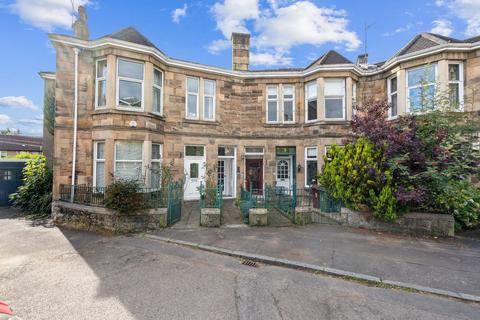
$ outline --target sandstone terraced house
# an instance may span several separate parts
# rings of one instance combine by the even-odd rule
[[[54,198],[59,198],[59,184],[74,184],[100,186],[108,185],[115,178],[142,178],[147,186],[158,187],[159,177],[150,170],[172,162],[176,177],[185,176],[185,199],[198,199],[198,187],[204,179],[206,166],[214,166],[226,197],[237,197],[241,186],[260,190],[266,184],[308,186],[322,167],[324,154],[329,145],[341,143],[348,134],[355,104],[362,104],[369,100],[388,100],[390,104],[389,118],[415,111],[419,108],[420,77],[427,74],[429,93],[442,88],[450,89],[451,99],[459,103],[464,112],[479,113],[480,100],[464,103],[464,96],[471,96],[480,91],[480,37],[460,40],[429,33],[419,34],[388,60],[380,63],[369,64],[364,54],[354,63],[333,50],[329,51],[305,68],[262,70],[249,70],[249,34],[232,33],[232,70],[179,60],[168,56],[132,27],[89,41],[86,26],[79,26],[75,36],[51,34],[50,38],[56,51],[56,71],[40,73],[54,90],[55,104],[54,146],[53,150]]]

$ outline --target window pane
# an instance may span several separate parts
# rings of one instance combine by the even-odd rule
[[[317,180],[318,166],[317,160],[313,161],[312,160],[308,160],[307,163],[307,175],[306,173],[307,178],[306,183],[307,181],[307,185],[311,185],[312,183],[313,182]]]
[[[151,176],[150,187],[153,188],[159,188],[161,184],[161,172],[160,163],[158,162],[155,162],[151,163]]]
[[[423,83],[427,83],[434,82],[435,80],[435,69],[434,65],[429,65],[431,66],[427,66],[420,68],[408,71],[408,86],[411,86],[420,85]]]
[[[345,92],[345,85],[344,87],[345,82],[344,79],[326,79],[325,82],[325,96],[344,96]]]
[[[143,80],[143,63],[136,62],[123,60],[124,59],[119,59],[118,64],[118,75],[121,77],[133,78],[134,79]]]
[[[284,117],[283,121],[293,121],[293,101],[284,101],[284,111],[283,109]]]
[[[221,156],[234,156],[234,148],[232,147],[218,147],[218,155]]]
[[[390,92],[392,93],[397,91],[397,79],[396,77],[391,79],[390,80]]]
[[[425,87],[424,86],[416,88],[409,89],[409,95],[410,111],[418,111],[426,109],[433,109],[434,103],[434,84],[429,86]]]
[[[199,174],[199,164],[197,163],[191,163],[190,166],[190,178],[198,178]]]
[[[107,77],[107,62],[106,60],[102,60],[97,62],[97,78]]]
[[[449,92],[450,102],[452,105],[452,107],[457,107],[460,101],[459,96],[459,84],[457,83],[452,83],[450,84],[449,85]]]
[[[312,99],[317,97],[317,86],[316,82],[312,82],[312,83],[307,84],[307,88],[306,97],[308,99]]]
[[[449,64],[449,80],[452,81],[459,81],[460,79],[460,66],[457,64]]]
[[[98,187],[104,187],[105,185],[105,171],[104,173],[105,167],[105,163],[103,162],[97,162],[96,165],[96,169],[95,186]]]
[[[213,113],[213,97],[207,96],[205,96],[204,99],[204,118],[207,119],[212,119],[214,118]]]
[[[156,87],[153,87],[153,109],[152,107],[153,112],[160,113],[161,113],[161,89]]]
[[[397,115],[397,94],[393,94],[392,96],[391,94],[390,111],[390,115],[393,117]]]
[[[116,164],[115,177],[118,179],[124,179],[128,180],[137,179],[141,179],[142,175],[142,162],[127,162],[117,161]]]
[[[307,148],[307,158],[316,158],[317,156],[317,148]]]
[[[277,121],[277,101],[268,101],[268,121],[271,122]]]
[[[99,80],[97,86],[97,106],[105,106],[106,104],[106,80]]]
[[[187,78],[187,91],[193,93],[198,93],[198,79],[194,78]]]
[[[207,95],[213,96],[214,94],[214,81],[209,80],[205,80],[204,83],[204,94]]]
[[[152,144],[152,160],[159,160],[161,159],[160,146],[159,144]]]
[[[104,152],[104,145],[106,145],[102,142],[98,142],[96,145],[97,148],[96,153],[96,159],[105,159]]]
[[[119,141],[117,142],[116,143],[116,160],[142,160],[142,143],[140,142],[126,141]]]
[[[308,120],[316,120],[317,118],[317,99],[308,101]]]
[[[263,154],[263,147],[245,147],[245,153],[248,154]]]
[[[187,99],[187,117],[192,118],[198,117],[197,116],[197,95],[193,94],[188,94]]]
[[[343,119],[343,99],[326,99],[325,102],[325,106],[326,118],[335,119],[335,118],[339,118]]]
[[[186,156],[203,156],[204,154],[204,147],[202,146],[186,146],[185,151]]]
[[[288,85],[290,86],[283,86],[283,94],[285,99],[292,99],[294,93],[293,86]]]
[[[268,98],[275,99],[276,99],[277,93],[277,87],[275,86],[268,86],[267,88],[267,92]]]
[[[125,106],[136,107],[141,107],[142,91],[142,84],[140,83],[122,80],[119,80],[119,105]]]
[[[162,74],[159,70],[155,69],[154,70],[154,84],[158,86],[162,86]]]

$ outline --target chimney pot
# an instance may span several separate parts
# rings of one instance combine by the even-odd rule
[[[359,65],[367,65],[368,63],[368,53],[366,53],[358,55],[356,64]]]
[[[250,38],[250,34],[246,33],[232,33],[231,37],[232,49],[232,69],[236,71],[248,71],[249,67],[249,56]]]

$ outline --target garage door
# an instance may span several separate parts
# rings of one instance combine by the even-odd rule
[[[0,164],[0,206],[8,206],[11,204],[9,200],[9,195],[16,192],[18,188],[22,182],[22,170],[24,166],[25,162],[5,162],[1,161]]]

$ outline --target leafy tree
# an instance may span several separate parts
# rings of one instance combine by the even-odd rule
[[[23,184],[19,187],[18,192],[11,195],[10,196],[14,206],[20,209],[23,213],[37,217],[41,217],[49,215],[51,213],[52,191],[52,174],[46,164],[46,158],[42,155],[34,155],[32,159],[28,160],[23,170]]]

